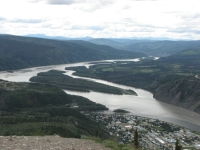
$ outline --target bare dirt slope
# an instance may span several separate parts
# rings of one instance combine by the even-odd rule
[[[66,138],[62,138],[58,136],[0,136],[0,150],[111,150],[108,148],[106,148],[100,144],[90,140],[80,139]]]

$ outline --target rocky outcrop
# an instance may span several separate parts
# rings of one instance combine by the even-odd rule
[[[177,80],[169,82],[158,87],[154,92],[154,98],[156,98],[156,99],[167,103],[185,108],[195,112],[200,113],[200,82],[199,80],[183,79],[179,79],[181,80]]]

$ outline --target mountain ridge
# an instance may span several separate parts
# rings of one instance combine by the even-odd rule
[[[147,39],[117,39],[107,38],[109,39],[103,38],[97,38],[95,39],[90,39],[89,42],[90,42],[101,45],[107,45],[118,49],[131,51],[144,53],[150,56],[166,57],[177,53],[178,52],[190,49],[195,49],[200,48],[200,40],[171,40],[167,39],[163,40]]]
[[[107,59],[116,59],[133,58],[137,58],[141,57],[146,56],[145,54],[126,51],[126,52],[107,46],[96,45],[92,43],[78,40],[79,41],[70,40],[72,41],[64,41],[48,39],[34,38],[22,37],[18,36],[2,35],[0,37],[0,55],[1,53],[0,62],[0,70],[11,70],[32,67],[48,65],[54,65],[58,64],[71,63],[87,61],[91,61]]]

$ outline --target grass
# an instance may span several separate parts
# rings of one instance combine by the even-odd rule
[[[199,54],[199,52],[197,51],[191,50],[187,50],[189,51],[184,51],[180,53],[183,55],[192,55]]]
[[[176,73],[176,75],[187,76],[191,76],[191,73]]]
[[[103,72],[108,71],[114,72],[113,71],[115,70],[112,68],[106,68],[102,69]]]
[[[117,67],[113,69],[117,72],[125,72],[123,71],[127,72],[131,72],[130,68],[124,67]],[[114,65],[114,67],[115,67],[115,66]]]
[[[200,135],[200,132],[192,131],[191,132],[197,135]]]
[[[178,64],[175,64],[171,66],[175,69],[178,69],[182,66]]]

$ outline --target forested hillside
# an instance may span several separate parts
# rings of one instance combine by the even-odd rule
[[[138,53],[127,51],[126,52],[112,48],[108,46],[102,46],[83,41],[64,41],[45,39],[34,38],[14,36],[8,35],[0,35],[0,70],[8,70],[24,68],[37,66],[48,65],[68,63],[99,60],[108,59],[117,59],[132,58],[136,58],[145,56],[145,54]]]
[[[146,42],[130,44],[125,46],[122,46],[121,49],[127,50],[131,51],[144,53],[148,55],[157,56],[163,57],[171,55],[176,53],[179,52],[190,49],[195,49],[200,48],[200,41],[153,41],[149,42]]]
[[[0,80],[0,118],[1,126],[0,135],[8,136],[11,135],[17,135],[21,136],[24,135],[28,136],[35,135],[52,135],[56,134],[65,137],[72,137],[79,138],[83,135],[88,135],[93,136],[98,128],[100,132],[101,130],[100,136],[104,136],[104,132],[99,125],[98,125],[93,121],[85,116],[79,111],[89,111],[106,110],[108,109],[104,106],[91,101],[85,98],[78,96],[69,95],[57,87],[49,85],[42,84],[28,83],[17,83]],[[79,107],[73,108],[74,105]]]
[[[164,57],[175,54],[175,53],[190,49],[196,49],[200,48],[200,42],[199,40],[195,41],[180,41],[160,40],[140,39],[114,39],[116,38],[110,39],[102,38],[98,38],[96,39],[90,39],[89,41],[96,44],[102,45],[106,45],[119,49],[123,50],[127,50],[136,52],[140,52],[148,55],[155,56]]]
[[[126,90],[103,84],[90,81],[82,79],[76,79],[69,76],[62,74],[65,72],[61,71],[51,70],[52,71],[38,73],[37,76],[31,77],[30,80],[31,81],[35,83],[37,82],[42,83],[54,85],[56,85],[63,89],[78,91],[86,92],[95,91],[104,93],[117,94],[130,94],[137,95],[134,91],[128,90]]]

